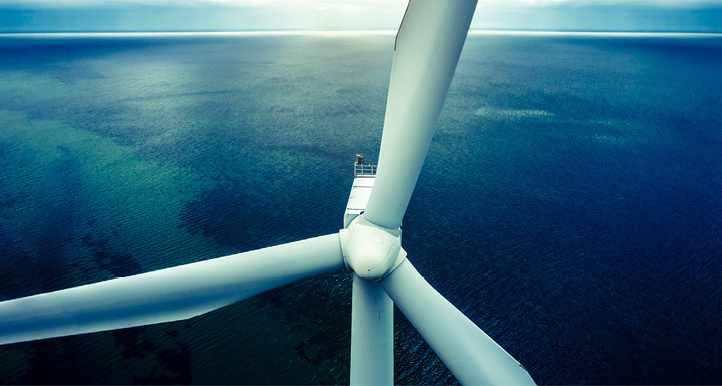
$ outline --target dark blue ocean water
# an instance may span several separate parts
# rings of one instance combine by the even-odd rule
[[[722,97],[722,37],[536,35],[470,35],[466,45],[420,179],[404,220],[404,246],[420,273],[528,369],[537,382],[547,384],[718,384],[722,382]],[[181,264],[334,232],[341,226],[356,151],[373,160],[378,155],[394,36],[216,36],[44,37],[0,37],[0,299],[8,299]],[[189,321],[18,344],[0,347],[0,380],[4,383],[76,383],[317,384],[349,382],[350,277],[340,272],[296,283]],[[454,379],[401,314],[396,315],[396,383],[454,383]]]

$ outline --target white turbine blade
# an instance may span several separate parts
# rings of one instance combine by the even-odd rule
[[[291,243],[151,272],[63,290],[0,302],[0,344],[5,344],[138,326],[185,319],[206,313],[260,293],[292,282],[302,278],[344,268],[338,233]]]
[[[495,342],[427,283],[409,261],[405,261],[380,283],[400,310],[420,333],[458,380],[465,385],[495,384],[500,385],[533,385],[534,381],[520,364]]]
[[[350,385],[393,385],[393,361],[394,357],[393,348],[393,302],[379,285],[375,282],[365,281],[353,273],[352,314],[350,380]]]
[[[476,0],[411,0],[397,35],[376,180],[364,216],[374,224],[390,229],[397,229],[400,225],[413,191],[421,169],[460,55],[476,5]]]

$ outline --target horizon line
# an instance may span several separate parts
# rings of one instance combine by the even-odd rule
[[[77,37],[105,36],[109,37],[134,36],[138,37],[147,36],[213,36],[217,35],[228,36],[282,36],[303,35],[332,36],[355,35],[393,35],[397,33],[396,29],[384,29],[382,30],[249,30],[227,31],[47,31],[25,32],[0,32],[0,37],[44,37],[58,36]],[[524,35],[553,36],[557,35],[588,36],[678,36],[707,36],[722,37],[722,32],[678,31],[574,31],[552,30],[474,29],[470,29],[468,35]]]

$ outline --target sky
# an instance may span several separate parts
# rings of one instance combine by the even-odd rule
[[[0,33],[37,32],[189,31],[312,30],[397,30],[408,0],[110,0],[0,0]],[[722,32],[722,0],[480,0],[472,24],[472,29],[579,31]]]

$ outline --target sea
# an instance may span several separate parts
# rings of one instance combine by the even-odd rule
[[[621,34],[473,32],[468,38],[403,225],[403,244],[416,268],[440,292],[521,363],[539,384],[722,384],[722,35],[693,34]],[[342,225],[357,152],[370,162],[378,158],[394,44],[394,33],[286,33],[54,34],[0,35],[0,301],[179,265],[336,232]],[[7,384],[340,384],[349,382],[351,277],[345,271],[303,280],[187,321],[0,346],[0,382]],[[395,382],[401,384],[453,384],[457,381],[399,311],[395,311]]]

